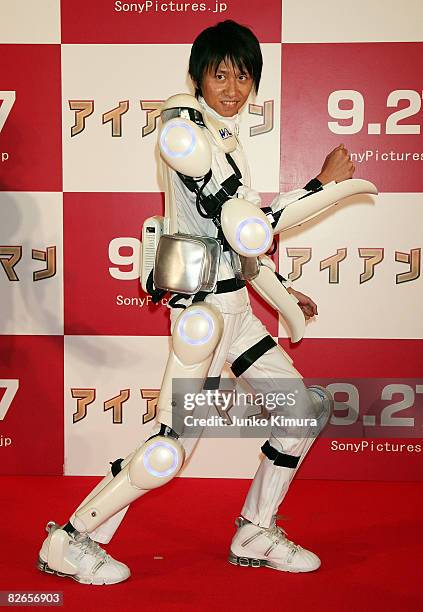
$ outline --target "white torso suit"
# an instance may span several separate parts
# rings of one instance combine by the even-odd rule
[[[259,466],[241,512],[242,516],[256,525],[269,527],[296,471],[317,435],[329,418],[331,403],[324,389],[317,387],[306,389],[289,356],[273,339],[260,321],[252,312],[246,287],[233,287],[228,292],[210,293],[205,296],[203,310],[208,310],[220,332],[206,361],[203,348],[184,342],[185,330],[196,331],[192,321],[181,327],[182,313],[192,312],[191,299],[182,298],[177,302],[188,309],[172,308],[171,321],[173,348],[169,357],[159,399],[158,422],[172,429],[171,377],[195,377],[199,362],[203,364],[202,381],[207,377],[206,388],[216,388],[225,362],[229,363],[235,376],[244,378],[255,391],[263,394],[276,392],[282,380],[295,379],[300,399],[293,408],[275,408],[273,415],[296,416],[298,408],[303,416],[314,419],[317,424],[302,430],[301,437],[293,437],[292,430],[278,424],[272,426],[270,438],[262,447],[264,457]],[[184,459],[194,450],[197,439],[178,430],[179,439],[163,437],[163,426],[153,430],[157,443],[151,437],[125,459],[115,460],[111,471],[83,501],[69,520],[77,530],[87,532],[96,541],[107,544],[120,524],[129,504],[152,488],[166,482],[180,470]],[[317,193],[299,189],[277,196],[271,205],[270,217],[275,234],[315,216],[342,198],[355,193],[377,193],[375,186],[363,180],[352,180],[330,184]],[[195,193],[191,192],[175,171],[166,168],[166,190],[171,190],[174,209],[170,221],[170,234],[217,237],[218,231],[212,220],[204,218],[197,211]],[[268,303],[278,310],[281,302],[291,310],[293,301],[274,274],[274,266],[264,263],[257,278],[251,282]],[[203,128],[211,148],[211,178],[204,188],[204,196],[218,192],[223,182],[235,172],[210,130]],[[259,216],[260,196],[250,188],[249,169],[241,146],[238,141],[231,155],[242,176],[236,197],[253,204]],[[159,484],[154,469],[150,470],[149,457],[154,459],[154,446],[166,446],[167,459],[176,457],[174,464]],[[230,255],[227,251],[221,254],[217,281],[227,288],[234,276]],[[238,133],[238,116],[230,119],[219,116],[200,99],[202,110],[225,125],[230,135]],[[297,327],[296,341],[303,335],[297,331],[304,323],[303,315],[296,304],[292,319]],[[179,362],[179,354],[188,358]],[[284,297],[280,303],[279,292]]]

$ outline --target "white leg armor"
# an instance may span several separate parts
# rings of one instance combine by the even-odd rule
[[[310,387],[308,390],[311,402],[315,405],[315,412],[318,425],[317,430],[310,430],[309,437],[304,437],[299,439],[284,437],[282,431],[273,432],[268,442],[262,448],[266,453],[256,473],[241,511],[242,516],[256,525],[263,527],[270,527],[296,473],[319,433],[326,425],[330,417],[332,405],[332,399],[329,393],[324,389]]]
[[[103,489],[86,504],[75,512],[74,527],[80,532],[90,532],[140,496],[140,491],[150,490],[165,484],[175,476],[182,466],[184,459],[183,449],[179,442],[169,436],[157,436],[148,440],[136,451],[123,468]]]
[[[191,305],[181,313],[174,324],[172,336],[172,349],[167,363],[158,405],[158,421],[162,424],[161,430],[165,435],[154,435],[121,462],[118,473],[107,475],[86,498],[71,517],[71,523],[79,532],[92,534],[108,520],[113,520],[115,530],[122,519],[127,506],[147,491],[164,485],[180,471],[185,459],[185,450],[178,439],[180,422],[173,423],[172,404],[172,380],[179,378],[190,378],[197,384],[199,392],[207,375],[214,351],[221,337],[223,329],[223,319],[218,310],[211,305],[204,303]],[[67,541],[63,529],[57,529],[52,535],[49,549],[48,564],[50,568],[65,573],[73,572],[64,550]]]
[[[146,441],[134,454],[125,460],[123,469],[95,496],[75,513],[74,526],[79,532],[90,532],[140,496],[140,492],[161,486],[173,478],[180,470],[184,461],[184,450],[179,441],[171,436],[156,436]],[[172,429],[177,434],[181,433],[180,423],[174,423],[172,417],[172,380],[178,378],[188,378],[202,382],[207,375],[214,351],[223,331],[223,323],[220,313],[212,306],[202,303],[197,305],[192,305],[181,313],[174,326],[172,338],[173,347],[168,359],[158,404],[158,421]]]
[[[301,432],[301,437],[293,437],[292,429],[289,431],[281,427],[272,427],[271,436],[265,447],[269,456],[265,456],[258,469],[241,512],[242,516],[258,526],[269,527],[283,499],[296,472],[317,436],[329,419],[332,405],[330,394],[320,387],[306,388],[302,382],[300,373],[296,370],[289,355],[278,345],[274,342],[261,322],[248,307],[244,313],[237,315],[223,315],[225,323],[225,334],[216,350],[210,375],[215,376],[219,373],[225,359],[231,363],[234,374],[245,379],[252,388],[259,386],[259,392],[274,392],[282,380],[293,379],[303,399],[303,405],[299,406],[302,416],[306,415],[317,420],[317,426]],[[258,351],[262,353],[255,361],[253,355]],[[285,409],[281,409],[280,414],[287,416]],[[213,296],[209,299],[217,300],[220,296]]]

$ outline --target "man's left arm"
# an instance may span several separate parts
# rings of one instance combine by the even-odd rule
[[[291,204],[297,201],[309,192],[319,191],[325,185],[332,182],[338,183],[348,179],[352,178],[355,171],[355,167],[345,146],[341,144],[330,152],[325,159],[320,172],[316,177],[312,179],[301,189],[296,189],[286,193],[279,194],[272,202],[270,206],[273,212],[281,211]]]
[[[311,179],[303,189],[299,189],[280,195],[273,201],[271,206],[273,210],[281,210],[296,201],[307,192],[320,190],[324,185],[334,181],[339,182],[352,178],[355,170],[355,166],[351,161],[349,154],[343,143],[329,153],[325,159],[320,172],[315,178]],[[296,298],[306,320],[318,314],[317,304],[310,297],[295,289],[291,286],[291,282],[283,278],[281,275],[277,274],[278,278],[287,289],[287,291]]]

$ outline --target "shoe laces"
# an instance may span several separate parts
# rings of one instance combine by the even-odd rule
[[[98,559],[106,560],[108,556],[107,552],[96,542],[87,535],[82,537],[78,536],[74,541],[75,546],[81,549],[81,552],[93,554],[94,556],[100,558]]]
[[[266,532],[270,536],[274,542],[279,543],[277,542],[283,541],[283,543],[289,547],[291,553],[293,554],[298,551],[300,547],[292,541],[288,539],[286,531],[281,527],[277,525],[276,520],[281,517],[276,514],[274,522],[271,526]]]

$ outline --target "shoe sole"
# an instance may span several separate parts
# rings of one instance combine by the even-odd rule
[[[82,584],[103,585],[120,583],[130,577],[128,576],[127,578],[116,580],[110,580],[108,581],[104,578],[100,578],[101,582],[97,582],[84,578],[78,577],[77,575],[67,574],[60,572],[49,567],[46,561],[43,561],[41,557],[39,557],[36,565],[37,569],[41,571],[51,575],[55,575],[61,578],[70,578]]]
[[[263,567],[268,567],[280,571],[284,571],[292,573],[302,573],[316,571],[321,566],[311,569],[297,569],[290,566],[282,566],[273,564],[267,560],[254,558],[242,557],[237,556],[232,553],[229,554],[228,560],[232,565],[236,565],[242,567],[252,567],[256,568]]]

